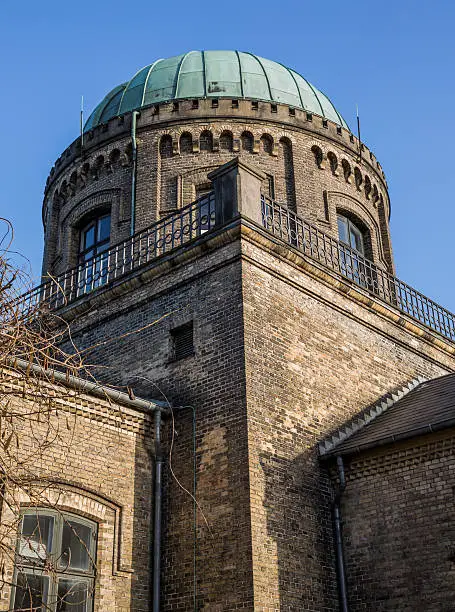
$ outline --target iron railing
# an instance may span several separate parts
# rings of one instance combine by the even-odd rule
[[[96,257],[65,272],[34,288],[20,298],[21,308],[26,312],[33,312],[40,306],[44,305],[51,310],[64,306],[85,295],[136,269],[203,234],[215,226],[215,206],[214,193],[212,192],[189,205],[135,234],[126,240],[111,247]]]
[[[44,305],[51,310],[64,306],[163,255],[203,234],[215,226],[215,198],[213,191],[177,212],[157,222],[94,258],[34,288],[19,298],[21,308],[26,312],[33,312],[40,306]],[[378,266],[355,250],[337,240],[299,217],[285,206],[262,196],[262,225],[273,234],[333,271],[450,340],[455,342],[455,315]]]
[[[262,196],[262,220],[265,228],[300,251],[389,304],[450,340],[455,342],[455,315],[405,283],[376,265],[360,253],[328,235],[310,223],[303,220],[285,206]]]

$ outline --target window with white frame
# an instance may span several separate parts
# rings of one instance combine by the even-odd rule
[[[109,263],[108,250],[110,246],[110,238],[111,218],[110,214],[104,214],[101,216],[93,219],[82,227],[80,233],[79,253],[78,257],[79,261],[79,292],[85,293],[106,283],[108,279],[108,265]]]
[[[337,216],[339,241],[339,260],[340,270],[343,275],[364,287],[371,287],[372,279],[372,272],[365,259],[366,253],[366,248],[365,239],[367,236],[352,220],[343,215],[339,214]],[[349,247],[347,250],[345,246]]]
[[[365,255],[363,232],[354,224],[354,222],[342,215],[338,215],[338,232],[340,241],[346,244],[363,255]]]
[[[50,509],[27,509],[21,515],[14,573],[11,610],[25,612],[92,612],[96,562],[97,524],[83,517]]]

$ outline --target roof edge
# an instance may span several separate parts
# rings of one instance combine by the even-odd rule
[[[355,416],[332,434],[318,444],[319,455],[321,459],[334,455],[338,446],[368,425],[379,416],[387,411],[401,399],[420,385],[428,380],[422,376],[418,376],[398,390],[387,394],[382,400]]]
[[[114,388],[74,376],[68,373],[53,369],[47,369],[39,365],[20,358],[10,358],[8,368],[29,371],[33,371],[38,377],[51,384],[59,384],[72,389],[81,393],[93,396],[103,400],[112,400],[122,405],[137,409],[143,412],[153,412],[158,409],[165,414],[170,413],[171,409],[168,403],[157,400],[147,400],[140,398],[136,398],[132,399],[129,395]]]

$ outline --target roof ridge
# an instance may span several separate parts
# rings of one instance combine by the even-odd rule
[[[418,376],[399,389],[388,393],[378,402],[354,417],[333,433],[324,440],[318,443],[319,456],[324,456],[331,452],[340,444],[362,429],[373,421],[379,416],[390,409],[399,400],[423,383],[428,381],[426,377]]]

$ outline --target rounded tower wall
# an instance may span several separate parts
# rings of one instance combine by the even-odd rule
[[[137,151],[135,227],[136,231],[181,208],[209,189],[208,173],[237,156],[266,174],[262,187],[263,194],[285,204],[299,215],[334,237],[338,237],[337,212],[347,216],[366,231],[366,254],[378,265],[393,272],[393,262],[388,223],[390,208],[385,177],[374,155],[363,144],[361,161],[358,141],[348,130],[322,117],[288,105],[248,100],[200,99],[182,100],[142,109],[137,119]],[[130,114],[110,120],[85,134],[82,152],[80,137],[63,153],[52,170],[47,183],[43,211],[46,234],[43,274],[58,274],[77,263],[80,229],[85,221],[107,210],[111,212],[111,244],[126,239],[130,234],[131,222],[132,146]]]

